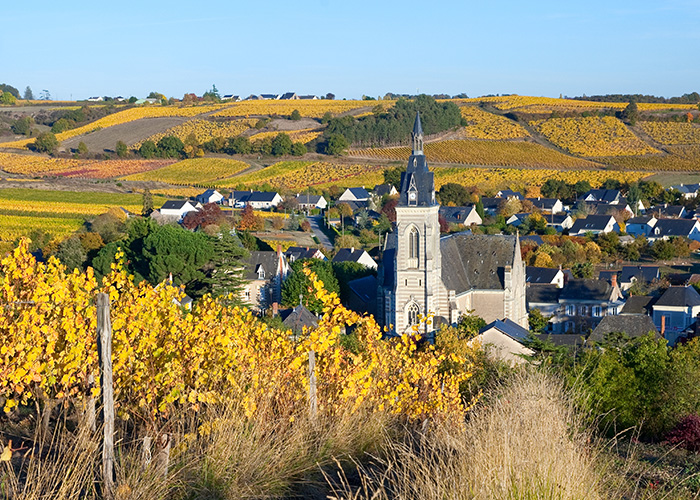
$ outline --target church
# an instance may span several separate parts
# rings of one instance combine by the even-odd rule
[[[377,319],[394,334],[410,333],[414,326],[420,324],[420,333],[427,334],[437,329],[442,324],[456,324],[462,314],[471,313],[481,317],[488,323],[506,318],[527,329],[525,265],[522,260],[518,235],[473,235],[469,231],[440,237],[439,206],[435,194],[434,174],[429,171],[426,157],[423,151],[423,131],[419,114],[417,114],[412,134],[412,153],[408,161],[407,170],[402,175],[395,227],[386,240],[378,273],[378,310]],[[430,315],[433,319],[431,323],[421,323],[420,318]]]

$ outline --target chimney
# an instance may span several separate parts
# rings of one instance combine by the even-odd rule
[[[611,278],[611,284],[613,288],[616,288],[618,284],[617,283],[617,275],[618,274],[614,273]]]
[[[662,315],[661,318],[661,324],[660,333],[662,337],[664,337],[666,326],[666,319],[665,315]]]
[[[279,305],[276,301],[272,303],[272,315],[273,317],[277,317],[278,315],[278,311]]]
[[[351,254],[354,253],[355,247],[354,249],[354,245],[350,250],[351,250]]]

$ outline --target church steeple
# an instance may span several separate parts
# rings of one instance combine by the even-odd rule
[[[423,131],[421,122],[419,112],[417,111],[413,129],[411,136],[412,138],[412,155],[423,155]]]

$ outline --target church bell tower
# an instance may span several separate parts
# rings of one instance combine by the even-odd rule
[[[419,324],[419,319],[436,313],[438,309],[438,292],[442,283],[440,246],[439,207],[435,197],[434,174],[429,171],[427,161],[423,151],[423,131],[419,113],[417,113],[412,133],[412,153],[409,159],[406,172],[402,174],[399,203],[396,208],[396,227],[393,235],[396,254],[392,311],[388,311],[386,322],[393,324],[395,333],[402,334],[413,332],[413,325]],[[433,331],[432,324],[422,323],[418,331],[423,334]]]

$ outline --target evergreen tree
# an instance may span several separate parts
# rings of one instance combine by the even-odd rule
[[[146,217],[150,216],[154,209],[153,200],[152,194],[148,188],[146,188],[143,193],[142,201],[143,205],[142,210],[142,216]]]
[[[241,303],[241,292],[244,282],[242,277],[243,261],[250,255],[237,236],[233,235],[226,231],[219,235],[210,238],[214,256],[204,268],[205,276],[201,281],[202,287],[196,294],[210,293],[214,296],[221,297],[227,304],[236,305]]]
[[[33,92],[30,86],[27,86],[24,92],[24,99],[27,100],[34,100],[34,97]]]

